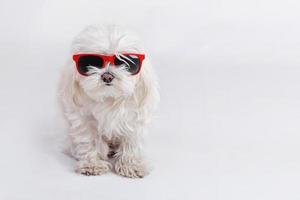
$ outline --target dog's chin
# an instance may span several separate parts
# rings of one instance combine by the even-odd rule
[[[111,83],[104,83],[100,80],[96,81],[98,82],[97,84],[93,83],[93,80],[81,80],[80,83],[81,87],[88,97],[95,101],[102,101],[106,99],[107,98],[112,98],[117,99],[122,98],[126,98],[134,94],[135,83],[132,81],[126,80],[128,81],[122,80],[124,81],[114,81]]]

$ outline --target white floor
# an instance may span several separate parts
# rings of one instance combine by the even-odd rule
[[[157,0],[149,2],[123,1],[118,4],[101,1],[39,1],[31,0],[25,2],[1,1],[0,20],[1,24],[0,51],[1,64],[0,73],[0,199],[7,200],[99,199],[125,200],[144,199],[176,200],[187,199],[226,200],[293,200],[300,199],[300,78],[300,16],[299,12],[300,4],[291,0],[285,2],[264,0],[243,2],[235,0],[223,1],[188,1],[175,4],[171,1],[161,2]],[[151,126],[147,140],[147,151],[154,167],[153,172],[148,177],[138,180],[126,179],[113,174],[109,174],[97,177],[87,177],[75,174],[73,170],[74,161],[61,152],[63,145],[61,141],[66,132],[57,109],[55,95],[59,71],[69,55],[69,46],[72,38],[84,25],[98,21],[116,21],[122,24],[129,24],[142,35],[160,79],[162,100],[156,117]],[[81,10],[89,10],[90,15],[85,15]],[[123,8],[127,9],[126,14],[121,12]]]

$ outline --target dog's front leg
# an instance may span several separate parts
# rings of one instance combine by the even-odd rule
[[[114,167],[116,172],[120,175],[131,178],[142,178],[147,175],[149,174],[149,169],[142,155],[141,149],[139,145],[140,145],[140,143],[136,137],[129,137],[131,138],[126,138],[121,141],[121,144],[120,149],[116,156],[116,162]]]
[[[100,175],[105,173],[109,171],[112,165],[106,161],[105,162],[108,149],[107,145],[102,141],[100,137],[97,137],[97,133],[93,127],[93,122],[86,120],[82,117],[78,115],[73,115],[73,118],[70,120],[71,124],[69,137],[71,141],[71,152],[74,157],[78,160],[76,166],[75,171],[82,174],[87,175]]]

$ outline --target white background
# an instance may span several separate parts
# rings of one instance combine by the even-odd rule
[[[298,0],[202,0],[166,1],[156,0],[148,1],[134,0],[130,1],[94,0],[36,0],[18,1],[0,0],[0,140],[0,199],[7,200],[100,199],[133,200],[137,199],[162,200],[200,199],[211,200],[263,200],[300,199],[300,79],[300,4]],[[70,54],[69,49],[72,38],[85,26],[94,23],[115,23],[127,26],[140,33],[160,79],[161,103],[157,116],[151,126],[147,140],[147,150],[154,166],[154,170],[146,179],[134,180],[120,177],[114,174],[92,177],[79,176],[73,172],[74,161],[61,153],[63,145],[60,140],[66,133],[56,102],[56,89],[60,70]]]

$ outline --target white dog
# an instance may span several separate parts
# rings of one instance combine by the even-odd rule
[[[156,106],[159,100],[156,78],[148,59],[144,52],[142,45],[139,39],[132,33],[119,26],[106,26],[96,25],[88,27],[79,34],[74,40],[72,46],[72,51],[73,61],[71,58],[63,73],[60,88],[60,98],[64,114],[69,124],[69,131],[70,151],[71,155],[77,159],[76,172],[87,175],[100,175],[107,172],[112,168],[117,173],[123,176],[134,178],[143,177],[149,173],[149,168],[148,168],[141,151],[142,143],[142,136],[146,125],[149,121]]]

